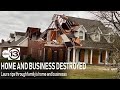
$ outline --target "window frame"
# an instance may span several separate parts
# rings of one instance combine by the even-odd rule
[[[85,31],[81,30],[79,32],[79,38],[80,40],[84,40],[84,32]],[[82,35],[80,35],[81,32]],[[81,37],[83,38],[80,38]]]

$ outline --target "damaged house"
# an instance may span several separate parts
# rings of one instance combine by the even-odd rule
[[[28,54],[25,53],[27,49],[27,38],[24,37],[25,33],[23,32],[16,32],[14,33],[10,33],[9,38],[9,40],[7,41],[2,40],[2,42],[0,46],[1,50],[1,52],[2,54],[2,51],[6,50],[11,47],[13,48],[14,47],[20,47],[21,51],[21,56],[24,57],[26,57],[24,56]],[[2,55],[0,53],[0,55],[1,57]]]
[[[58,61],[77,62],[84,62],[88,64],[106,64],[106,63],[109,59],[109,57],[113,49],[112,44],[113,41],[111,35],[113,35],[114,34],[112,29],[105,27],[101,21],[93,20],[86,19],[73,17],[62,15],[60,15],[54,14],[52,21],[50,25],[47,30],[46,30],[41,34],[40,38],[44,39],[46,42],[45,46],[44,44],[45,50],[44,49],[45,57],[44,61]]]
[[[20,32],[10,33],[9,38],[9,40],[7,42],[3,40],[2,39],[2,43],[0,45],[0,57],[2,57],[2,51],[5,50],[6,50],[10,47],[14,48],[15,47],[21,48],[20,49],[20,55],[21,59],[25,59],[28,55],[31,55],[33,58],[38,59],[38,57],[37,57],[39,53],[38,51],[40,46],[41,49],[41,45],[42,46],[40,41],[39,43],[37,39],[40,37],[41,31],[40,33],[40,28],[28,27],[26,31],[27,32]],[[33,54],[35,53],[36,55]]]
[[[20,47],[21,51],[21,57],[23,60],[26,56],[30,55],[34,58],[39,61],[56,62],[84,62],[88,64],[106,64],[106,63],[109,59],[109,57],[111,53],[113,50],[113,43],[114,41],[111,36],[114,35],[113,29],[105,27],[102,22],[96,20],[92,20],[80,18],[73,17],[62,15],[53,14],[52,21],[48,28],[43,32],[41,33],[39,28],[28,27],[26,31],[27,32],[22,33],[18,32],[15,32],[15,34],[10,34],[10,39],[8,42],[4,42],[4,40],[0,45],[0,55],[3,50],[9,47]]]

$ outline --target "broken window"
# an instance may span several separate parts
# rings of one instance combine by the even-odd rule
[[[62,27],[64,30],[69,30],[69,28],[66,23],[64,23],[63,22]]]

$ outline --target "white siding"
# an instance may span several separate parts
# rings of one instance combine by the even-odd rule
[[[94,34],[90,35],[90,37],[93,41],[98,42],[100,41],[100,34],[98,32],[97,36]]]
[[[75,37],[79,37],[79,33],[80,31],[84,31],[83,28],[80,27],[77,31],[79,31],[74,33]]]
[[[15,41],[19,40],[22,36],[18,35],[16,36],[15,34]]]
[[[23,40],[21,43],[20,42],[18,46],[24,47],[28,47],[28,39]]]
[[[76,32],[74,33],[75,37],[79,37],[79,32]]]
[[[83,33],[83,38],[80,40],[85,40],[85,32],[86,30],[81,26],[78,30],[77,28],[77,32],[74,33],[75,37],[78,37],[79,39],[80,33],[81,30]]]
[[[76,62],[79,62],[79,55],[80,49],[76,49]]]
[[[64,42],[70,42],[70,41],[66,35],[64,34],[61,35],[61,36]]]
[[[99,51],[98,62],[98,64],[102,63],[100,61],[101,55],[101,51]]]
[[[11,42],[15,39],[12,38],[10,38],[10,42]]]

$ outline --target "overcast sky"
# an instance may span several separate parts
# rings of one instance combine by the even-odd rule
[[[32,27],[41,28],[41,31],[43,31],[48,28],[49,24],[51,23],[51,19],[54,14],[64,14],[68,16],[78,17],[83,18],[90,19],[94,19],[94,15],[93,15],[87,11],[0,11],[0,43],[2,38],[6,40],[9,36],[10,33],[14,33],[15,31],[26,32],[27,27]]]

